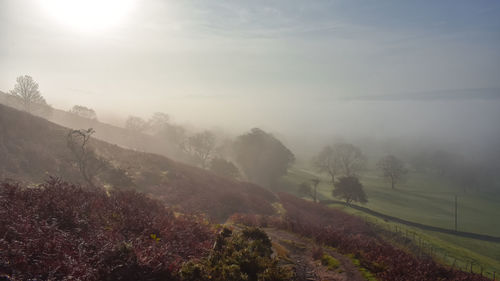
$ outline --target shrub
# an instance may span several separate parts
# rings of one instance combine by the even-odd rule
[[[257,228],[246,228],[239,233],[233,233],[230,229],[224,228],[217,237],[213,250],[208,257],[198,262],[189,262],[184,265],[180,272],[181,279],[184,281],[202,281],[206,280],[235,281],[243,280],[254,281],[271,281],[290,280],[291,276],[291,272],[277,266],[277,260],[271,258],[272,250],[271,242],[266,233]]]

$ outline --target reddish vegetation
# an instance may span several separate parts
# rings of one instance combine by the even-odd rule
[[[214,239],[214,234],[205,221],[199,218],[186,216],[176,216],[159,202],[132,191],[115,191],[108,194],[101,190],[88,190],[51,178],[48,182],[37,188],[27,188],[5,183],[0,185],[0,276],[5,275],[9,276],[14,280],[41,279],[90,280],[166,280],[180,268],[182,262],[195,258],[199,258],[206,254]]]
[[[162,194],[159,198],[168,204],[173,205],[179,205],[184,211],[205,213],[211,217],[220,221],[224,221],[230,216],[235,213],[253,213],[274,214],[274,209],[270,203],[276,200],[272,193],[258,186],[248,183],[234,183],[232,185],[226,181],[220,181],[215,190],[211,186],[201,182],[188,185],[184,182],[182,188],[171,184],[160,188],[153,194]]]
[[[287,212],[284,218],[271,217],[252,215],[236,215],[231,218],[235,221],[254,226],[272,226],[289,230],[314,239],[319,242],[335,247],[344,254],[352,254],[360,261],[362,266],[374,273],[381,280],[396,281],[400,280],[417,281],[453,280],[458,281],[489,280],[478,275],[450,269],[438,264],[429,258],[418,258],[409,253],[395,247],[382,239],[377,237],[369,225],[359,218],[331,208],[303,200],[288,194],[282,193],[280,197],[282,203]]]

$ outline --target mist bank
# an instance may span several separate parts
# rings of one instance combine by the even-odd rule
[[[186,99],[183,106],[175,106],[178,101],[172,100],[167,108],[152,104],[149,112],[144,104],[138,104],[134,111],[125,112],[126,107],[116,106],[117,110],[99,108],[104,105],[97,100],[84,105],[95,109],[95,119],[88,119],[68,110],[58,110],[56,104],[45,118],[67,127],[78,129],[93,127],[96,131],[95,137],[129,148],[161,154],[182,162],[197,166],[203,162],[203,168],[210,167],[206,159],[200,160],[188,143],[209,140],[211,157],[218,156],[234,162],[232,148],[235,139],[255,128],[259,128],[271,134],[292,151],[296,160],[295,165],[311,168],[311,160],[324,146],[339,143],[352,143],[361,149],[368,161],[368,168],[373,169],[380,158],[389,154],[398,156],[411,166],[425,165],[430,166],[439,159],[455,173],[465,169],[484,170],[490,177],[495,177],[496,170],[500,169],[500,127],[494,122],[500,119],[500,99],[495,98],[425,99],[385,99],[381,100],[363,99],[338,100],[312,98],[304,102],[292,99],[270,97],[264,100],[205,99],[193,97],[188,104]],[[4,99],[10,96],[3,94]]]
[[[121,125],[123,125],[127,116],[131,114],[140,116],[146,119],[154,112],[158,111],[168,113],[173,121],[192,130],[208,129],[230,137],[234,137],[252,128],[257,127],[273,133],[294,150],[295,154],[302,158],[309,158],[321,146],[340,140],[360,143],[365,142],[396,143],[400,145],[419,146],[438,145],[462,151],[467,157],[475,157],[479,154],[486,156],[491,153],[490,149],[500,142],[500,127],[496,125],[496,120],[500,120],[500,99],[455,99],[433,100],[337,100],[314,98],[305,101],[284,97],[271,97],[259,99],[201,98],[194,97],[186,100],[169,100],[166,107],[155,105],[150,107],[138,104],[136,110],[129,112],[105,110],[100,114],[105,118],[109,115],[122,117]],[[115,125],[121,123],[114,118]]]

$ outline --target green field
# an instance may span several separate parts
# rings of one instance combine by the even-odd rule
[[[458,230],[496,236],[500,236],[500,194],[489,194],[485,193],[456,191],[450,183],[444,180],[426,175],[413,173],[409,175],[407,180],[392,190],[387,182],[383,180],[376,171],[367,171],[360,176],[369,202],[363,206],[382,213],[415,222],[450,229],[454,228],[454,199],[456,194],[458,199]],[[436,249],[442,249],[444,262],[451,265],[458,258],[457,265],[464,268],[466,261],[475,261],[483,266],[485,270],[500,272],[500,243],[486,242],[429,231],[425,231],[393,223],[388,223],[355,210],[337,205],[336,207],[366,218],[378,224],[388,227],[398,225],[398,229],[414,232]],[[316,177],[322,180],[318,188],[318,198],[323,199],[334,199],[331,195],[332,186],[328,177],[303,169],[293,168],[276,189],[296,193],[299,184]],[[472,269],[479,272],[480,266]]]

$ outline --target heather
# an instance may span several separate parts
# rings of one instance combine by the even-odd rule
[[[214,232],[203,218],[177,214],[166,208],[159,202],[134,191],[113,190],[108,192],[98,188],[85,188],[67,183],[54,177],[39,186],[29,188],[18,184],[4,183],[0,184],[0,275],[7,276],[14,280],[36,279],[41,280],[172,280],[185,261],[200,258],[207,253],[214,240]]]

